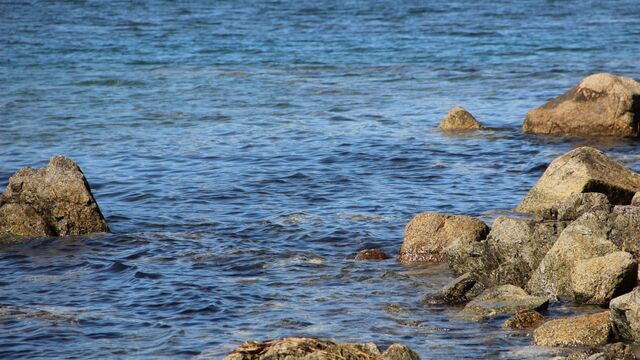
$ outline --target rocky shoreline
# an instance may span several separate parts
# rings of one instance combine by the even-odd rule
[[[446,262],[457,277],[437,293],[425,295],[422,305],[464,306],[458,315],[461,320],[485,321],[499,317],[509,317],[503,324],[504,329],[531,329],[534,344],[539,346],[577,348],[571,359],[635,359],[629,343],[640,342],[640,288],[638,281],[638,263],[640,256],[640,175],[628,169],[599,150],[589,147],[579,147],[555,159],[511,215],[498,217],[491,226],[476,218],[464,215],[429,212],[417,214],[406,226],[398,260],[405,264],[430,264]],[[0,196],[0,239],[14,242],[30,237],[77,235],[110,231],[80,167],[68,158],[57,156],[43,169],[22,168],[10,178],[7,188]],[[563,95],[528,113],[522,127],[524,131],[561,135],[602,135],[640,137],[640,84],[630,79],[608,74],[597,74],[589,77]],[[384,353],[374,344],[339,344],[329,340],[306,338],[285,338],[278,340],[245,343],[230,354],[227,360],[280,359],[354,359],[414,360],[420,357],[405,345],[393,344]],[[480,131],[486,128],[465,110],[456,106],[438,126],[444,131]],[[564,302],[600,306],[603,312],[544,321],[545,311]],[[354,257],[360,261],[382,260],[388,257],[381,249],[365,249]]]

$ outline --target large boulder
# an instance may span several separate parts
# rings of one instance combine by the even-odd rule
[[[444,117],[438,127],[442,130],[450,131],[463,130],[471,130],[482,129],[483,127],[475,118],[474,116],[462,107],[457,106],[452,108],[448,114]]]
[[[562,95],[549,101],[545,104],[528,112],[522,125],[523,131],[547,134],[562,135],[603,136],[617,136],[636,137],[640,135],[640,83],[630,78],[617,76],[612,74],[601,73],[589,76],[582,80],[579,84]]]
[[[488,318],[503,314],[513,314],[521,310],[544,310],[548,307],[549,301],[548,297],[538,296],[531,296],[522,289],[512,285],[501,285],[486,290],[467,304],[460,314],[462,318],[478,321]]]
[[[400,252],[400,261],[404,263],[423,262],[442,262],[445,258],[444,249],[454,241],[478,241],[485,238],[489,230],[488,226],[480,220],[472,217],[460,215],[450,215],[431,212],[426,212],[417,215],[408,223],[405,229],[403,243]]]
[[[535,213],[544,212],[550,209],[558,207],[560,203],[572,194],[595,192],[605,194],[612,205],[628,205],[637,191],[640,191],[640,175],[628,169],[621,164],[611,159],[599,150],[589,147],[579,147],[557,158],[551,163],[537,183],[528,193],[516,209],[517,211],[527,213]]]
[[[610,313],[610,318],[612,325],[614,335],[618,338],[633,341],[640,341],[640,287],[636,287],[633,291],[615,298],[609,303]]]
[[[553,347],[562,346],[586,346],[593,347],[605,345],[609,339],[610,333],[609,312],[605,311],[597,314],[570,317],[553,320],[547,322],[538,327],[534,332],[534,344],[541,346]]]
[[[109,228],[92,194],[88,183],[83,173],[76,163],[69,159],[62,156],[54,156],[46,168],[34,169],[27,167],[21,169],[12,176],[6,189],[0,197],[0,234],[9,234],[23,236],[50,236],[75,235],[109,231]]]
[[[527,285],[527,290],[533,294],[549,296],[553,298],[573,298],[573,292],[571,284],[571,279],[574,269],[579,261],[603,256],[620,250],[615,244],[608,240],[608,230],[607,223],[609,214],[605,211],[595,211],[583,215],[567,227],[560,235],[554,244],[531,275]]]
[[[277,340],[258,342],[248,342],[237,348],[224,359],[227,360],[266,360],[285,359],[332,360],[340,359],[359,360],[420,360],[419,356],[406,346],[399,344],[392,344],[384,353],[380,353],[378,348],[374,343],[354,344],[347,343],[338,344],[328,340],[312,338],[300,338],[293,337]]]
[[[571,275],[571,286],[575,299],[578,303],[600,305],[607,305],[611,299],[632,290],[637,285],[637,278],[638,264],[631,254],[622,251],[618,251],[603,256],[577,261],[575,266]]]

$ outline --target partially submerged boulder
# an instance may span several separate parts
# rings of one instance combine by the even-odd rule
[[[631,254],[621,251],[617,251],[603,256],[577,261],[575,266],[571,275],[571,286],[575,299],[578,303],[600,305],[607,305],[611,299],[615,297],[630,291],[636,286],[638,278],[637,274],[638,270],[638,264]]]
[[[480,220],[472,217],[460,215],[451,215],[432,212],[426,212],[417,215],[408,223],[405,229],[403,242],[400,253],[400,261],[404,263],[423,262],[442,262],[445,258],[444,249],[454,241],[477,241],[483,239],[489,231],[488,226]]]
[[[426,296],[422,301],[422,303],[429,304],[439,304],[454,305],[466,303],[471,299],[467,296],[477,283],[477,277],[470,273],[466,273],[448,283],[438,294]]]
[[[551,100],[539,107],[528,112],[522,125],[523,131],[547,134],[562,135],[603,136],[615,136],[638,137],[640,133],[640,83],[630,78],[606,73],[602,73],[589,76],[582,80],[579,84],[562,95]]]
[[[579,147],[555,159],[549,166],[533,188],[529,192],[516,209],[518,212],[533,213],[543,212],[549,209],[557,208],[562,201],[573,194],[594,192],[605,194],[612,205],[629,205],[636,192],[640,190],[640,175],[632,171],[608,157],[602,151],[589,147]]]
[[[76,235],[100,232],[108,232],[109,228],[91,192],[90,187],[82,171],[75,162],[62,156],[54,156],[46,168],[34,169],[27,167],[22,168],[12,176],[6,189],[0,197],[0,233],[24,236],[51,236]]]
[[[519,329],[534,328],[543,323],[545,317],[538,312],[533,310],[526,309],[518,311],[515,315],[508,319],[503,323],[503,328],[514,329]]]
[[[573,291],[571,285],[571,276],[578,261],[606,255],[618,251],[618,247],[608,239],[608,232],[606,224],[609,214],[603,210],[584,214],[565,229],[532,274],[527,285],[527,290],[533,294],[549,296],[553,298],[573,298]]]
[[[227,360],[266,360],[285,359],[334,360],[338,359],[361,360],[420,360],[419,356],[406,346],[399,344],[392,344],[384,353],[380,353],[378,348],[374,343],[354,344],[338,344],[328,340],[312,338],[301,338],[291,337],[276,340],[261,342],[248,342],[237,348],[224,359]]]
[[[605,345],[609,339],[610,335],[609,312],[605,311],[597,314],[564,318],[548,321],[537,328],[534,332],[534,344],[541,346],[553,347],[582,346],[589,346],[593,347]]]
[[[457,106],[452,108],[448,114],[444,117],[438,127],[442,130],[451,131],[469,130],[473,130],[482,129],[483,127],[475,118],[474,116],[462,107]]]
[[[522,310],[544,310],[548,307],[549,301],[548,297],[536,296],[531,296],[522,289],[512,285],[501,285],[486,290],[466,305],[461,314],[462,317],[471,320],[479,321],[491,317],[503,314],[512,314]]]
[[[355,260],[384,260],[388,258],[388,257],[385,252],[381,249],[377,248],[370,248],[368,249],[364,249],[358,252],[355,257]]]
[[[640,287],[636,287],[633,291],[615,298],[609,303],[610,313],[610,318],[612,325],[614,335],[618,338],[631,341],[640,341]]]

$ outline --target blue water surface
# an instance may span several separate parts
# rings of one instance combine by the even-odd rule
[[[460,358],[548,358],[551,350],[533,347],[529,333],[502,331],[499,320],[479,324],[454,320],[455,309],[418,305],[421,296],[444,285],[453,276],[445,266],[403,266],[396,262],[404,225],[416,213],[428,210],[479,216],[487,221],[516,206],[553,158],[580,144],[598,146],[633,169],[640,170],[640,147],[636,140],[560,138],[525,135],[519,130],[525,112],[560,94],[590,74],[605,71],[640,79],[640,8],[636,0],[584,1],[417,2],[413,1],[0,1],[0,189],[20,166],[44,166],[54,154],[66,154],[81,165],[114,234],[32,240],[22,245],[4,246],[0,252],[0,358],[221,358],[244,341],[299,335],[327,337],[337,341],[375,341],[383,347],[396,341],[409,345],[425,359]],[[470,134],[446,135],[435,129],[439,121],[455,104],[464,106],[491,129]],[[353,253],[370,246],[382,247],[393,258],[382,262],[354,262]],[[552,307],[551,316],[577,311],[570,308]]]

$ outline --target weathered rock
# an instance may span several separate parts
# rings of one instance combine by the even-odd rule
[[[609,231],[609,240],[616,244],[620,249],[630,253],[636,258],[640,258],[640,207],[634,206],[615,206],[608,219]]]
[[[519,311],[513,316],[505,321],[503,325],[504,328],[514,329],[518,329],[533,328],[543,323],[544,319],[543,315],[534,310],[525,309]]]
[[[416,215],[408,224],[405,229],[403,242],[400,253],[400,261],[404,263],[421,262],[442,262],[445,258],[444,249],[456,240],[465,242],[472,241],[478,241],[484,238],[489,231],[488,226],[480,220],[472,217],[460,215],[448,215],[431,212],[427,212]]]
[[[539,221],[501,216],[494,223],[491,231],[486,240],[486,249],[483,259],[484,274],[488,277],[489,283],[495,285],[511,284],[522,287],[526,286],[531,274],[537,267],[548,251],[553,245],[562,231],[566,226],[565,222],[547,221]]]
[[[483,127],[475,118],[475,117],[462,107],[457,106],[452,108],[448,114],[444,117],[438,127],[443,130],[451,131],[458,130],[473,130],[482,129]]]
[[[606,255],[619,250],[615,244],[608,240],[608,231],[607,227],[608,215],[606,211],[597,211],[584,214],[565,229],[532,274],[527,285],[527,290],[533,294],[549,296],[553,298],[573,298],[573,291],[571,285],[571,275],[578,261]]]
[[[611,212],[611,206],[606,195],[601,193],[580,193],[570,195],[561,202],[556,210],[556,219],[560,221],[573,221],[577,219],[585,213],[596,211],[602,211]]]
[[[636,358],[632,347],[626,344],[619,342],[615,343],[610,343],[600,347],[585,349],[574,352],[568,356],[562,357],[555,357],[551,360],[635,360]]]
[[[610,319],[612,324],[613,334],[618,338],[633,341],[640,341],[640,287],[637,287],[631,292],[615,298],[611,300],[609,305],[610,311]]]
[[[382,249],[376,248],[373,248],[369,249],[364,249],[358,252],[355,257],[355,260],[384,260],[388,258],[386,254]]]
[[[292,338],[260,342],[248,342],[235,349],[225,360],[274,360],[278,359],[297,360],[335,360],[339,359],[360,360],[420,360],[419,356],[406,346],[399,344],[393,344],[382,355],[376,345],[371,343],[359,344],[337,344],[328,340],[312,338]]]
[[[75,235],[109,231],[108,226],[90,190],[89,184],[81,170],[73,161],[62,156],[54,156],[46,168],[34,169],[27,167],[21,169],[10,178],[8,186],[0,198],[0,233],[24,236],[42,236]]]
[[[607,305],[611,299],[632,290],[637,283],[637,276],[638,266],[637,262],[632,255],[626,252],[618,251],[603,256],[577,261],[574,269],[571,275],[571,285],[574,295],[575,300],[579,303],[602,305]]]
[[[633,197],[630,205],[635,206],[640,206],[640,192],[637,192]]]
[[[523,130],[527,132],[561,135],[603,136],[619,136],[636,137],[640,135],[640,83],[630,78],[617,76],[612,74],[601,73],[589,76],[582,80],[579,84],[562,95],[527,113],[522,126]]]
[[[597,314],[582,316],[578,316],[553,320],[547,322],[538,327],[534,332],[534,341],[535,345],[552,347],[563,346],[601,346],[607,343],[610,335],[609,312],[605,311]]]
[[[605,194],[612,205],[628,205],[636,192],[640,190],[640,176],[607,156],[602,152],[596,149],[588,147],[579,147],[557,158],[551,163],[542,176],[515,210],[527,213],[536,213],[543,212],[548,209],[557,208],[562,201],[573,194],[594,192]]]
[[[481,294],[466,305],[462,312],[462,317],[472,320],[480,320],[502,314],[506,314],[515,313],[521,310],[543,310],[547,308],[549,303],[549,299],[545,297],[533,296],[528,295],[523,289],[512,285],[501,285],[486,290]]]
[[[440,304],[455,305],[464,303],[470,300],[467,296],[468,292],[473,289],[477,282],[477,277],[469,273],[466,273],[448,283],[438,294],[426,296],[422,301],[422,303],[429,304]]]

